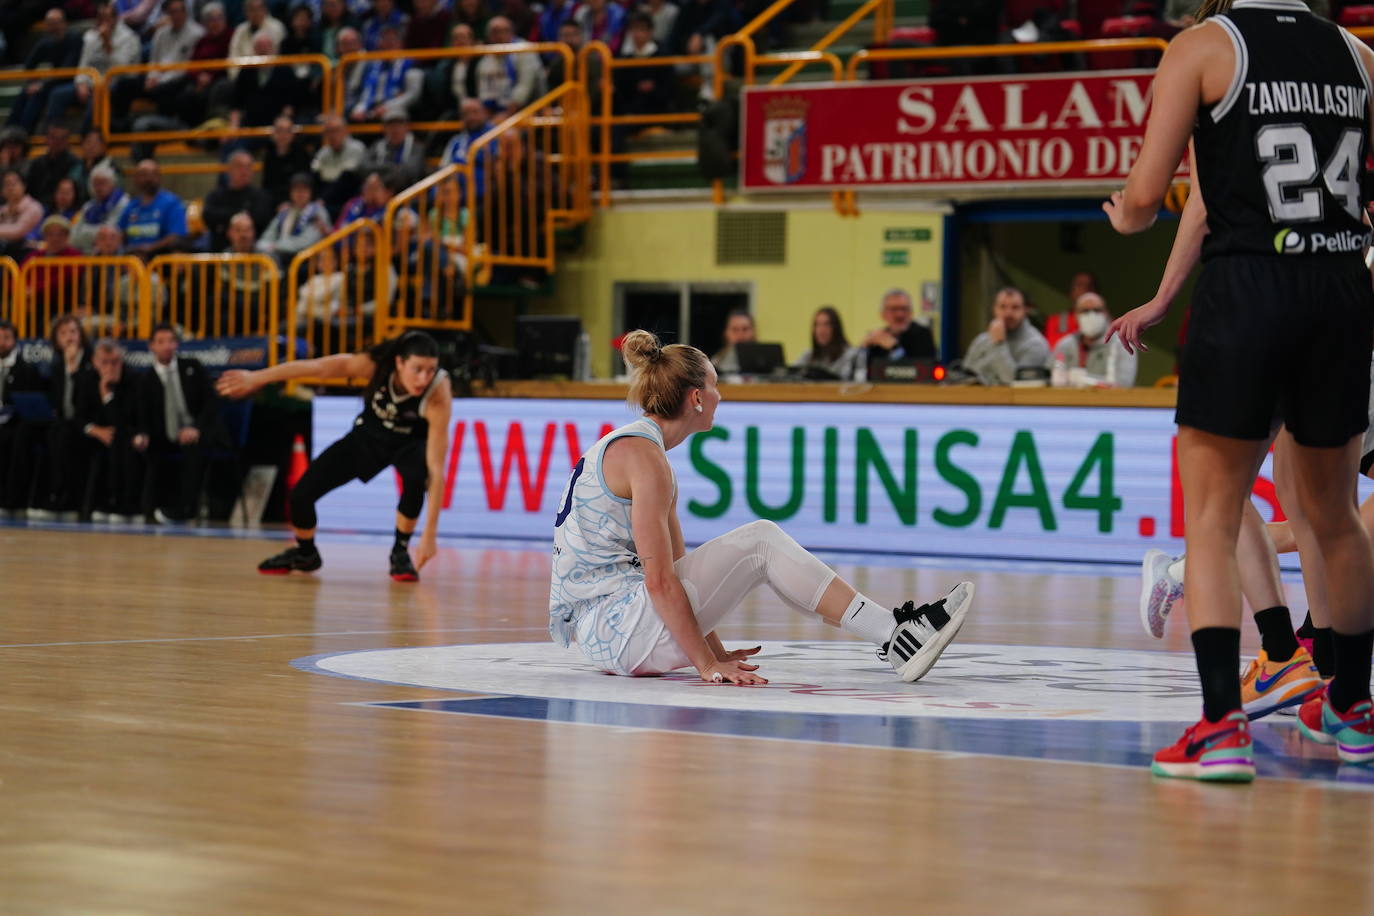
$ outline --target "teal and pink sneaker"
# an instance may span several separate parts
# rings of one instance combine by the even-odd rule
[[[1374,704],[1369,699],[1356,703],[1345,713],[1338,713],[1329,701],[1327,690],[1323,690],[1302,705],[1298,714],[1298,723],[1302,733],[1309,739],[1320,744],[1335,745],[1340,758],[1344,763],[1365,764],[1374,762]]]
[[[1242,709],[1235,709],[1213,724],[1203,719],[1188,729],[1174,745],[1160,750],[1153,756],[1152,769],[1154,775],[1211,781],[1251,782],[1255,777],[1255,768],[1249,718]]]

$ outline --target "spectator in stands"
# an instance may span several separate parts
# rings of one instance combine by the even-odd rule
[[[268,326],[269,291],[271,286],[259,265],[239,262],[228,262],[219,265],[219,278],[216,286],[221,296],[218,312],[219,317],[214,326],[214,333],[226,333],[232,336],[251,336],[265,333]],[[244,211],[233,215],[229,224],[225,254],[245,256],[257,254],[257,234],[252,216]]]
[[[76,415],[91,452],[90,465],[80,509],[82,520],[108,521],[114,516],[127,520],[139,514],[139,500],[143,485],[143,450],[134,447],[137,424],[137,381],[134,375],[125,371],[124,350],[116,341],[106,338],[95,342],[92,360],[95,372],[85,374],[79,381],[76,396]]]
[[[230,155],[225,167],[225,182],[207,194],[202,207],[203,220],[210,236],[209,243],[211,251],[221,251],[228,242],[229,222],[236,213],[245,212],[251,216],[255,230],[265,229],[274,214],[277,205],[267,192],[253,184],[254,159],[248,152],[240,150]]]
[[[543,69],[537,53],[489,54],[481,58],[477,65],[478,96],[491,110],[505,116],[522,108],[542,95]],[[491,19],[487,28],[487,44],[528,44],[517,40],[510,20],[499,16]]]
[[[422,312],[424,317],[447,318],[452,316],[456,302],[461,298],[466,288],[467,257],[463,249],[469,211],[462,204],[462,185],[457,179],[441,182],[435,189],[434,199],[426,218],[418,227],[418,242],[411,258],[411,272],[421,285]]]
[[[863,348],[849,346],[840,316],[833,306],[824,306],[817,310],[812,320],[811,347],[801,355],[794,366],[805,377],[810,379],[850,381],[866,377],[864,353]]]
[[[546,233],[541,231],[547,217],[548,201],[541,153],[528,148],[524,131],[511,128],[498,136],[498,149],[491,159],[486,194],[479,198],[474,216],[476,241],[495,253],[530,258],[543,258],[546,253]],[[492,284],[516,284],[528,288],[538,288],[546,277],[545,269],[526,265],[497,266],[492,272]]]
[[[24,507],[27,503],[29,473],[32,469],[32,463],[24,452],[18,451],[21,442],[27,450],[32,441],[31,437],[20,432],[27,422],[14,408],[14,394],[40,392],[43,388],[43,381],[37,368],[24,360],[18,345],[16,328],[10,321],[0,318],[0,509],[7,512]]]
[[[154,160],[146,159],[138,162],[133,175],[134,193],[119,222],[119,228],[128,242],[126,251],[147,260],[159,254],[174,252],[184,247],[187,237],[186,209],[184,203],[173,193],[162,188],[160,168]]]
[[[973,373],[986,385],[1010,385],[1016,378],[1018,370],[1031,368],[1043,370],[1050,362],[1050,349],[1044,337],[1026,318],[1027,308],[1024,294],[1013,286],[998,291],[994,300],[991,320],[986,331],[979,334],[972,343],[963,360],[964,368]]]
[[[537,13],[526,0],[498,0],[496,12],[511,21],[515,34],[522,39],[528,38],[534,33],[537,23]]]
[[[362,315],[365,335],[370,333],[377,304],[377,261],[372,233],[361,230],[352,237],[353,251],[344,273],[342,288],[349,303],[357,303],[357,311]],[[397,274],[391,263],[387,261],[385,268],[388,277],[387,286],[387,301],[393,301],[397,293]],[[352,315],[339,314],[332,322],[352,334],[356,322]]]
[[[360,31],[364,47],[368,52],[380,49],[381,28],[389,26],[404,35],[410,18],[397,7],[396,0],[375,0],[372,12],[363,22]]]
[[[141,36],[151,33],[160,19],[161,12],[164,7],[164,0],[114,0],[121,22]]]
[[[667,112],[671,106],[673,86],[673,71],[670,65],[647,67],[623,68],[617,72],[615,86],[615,113],[622,115],[657,114]],[[636,13],[631,16],[627,36],[617,56],[623,59],[630,58],[641,59],[661,56],[660,49],[653,37],[653,19],[646,14]]]
[[[381,166],[368,171],[362,183],[360,195],[347,203],[343,209],[334,227],[336,231],[353,222],[363,219],[371,220],[380,224],[383,220],[387,204],[400,188],[396,182],[396,173],[389,166]]]
[[[340,310],[344,275],[338,268],[338,259],[333,246],[327,246],[319,251],[314,257],[311,271],[306,281],[299,286],[298,291],[296,319],[298,329],[305,330],[313,325],[321,329],[336,317]],[[313,348],[318,353],[320,348],[317,343]]]
[[[732,374],[737,376],[741,371],[735,347],[742,343],[754,343],[757,339],[756,327],[753,318],[747,310],[738,309],[730,312],[727,316],[725,326],[722,333],[722,347],[711,359],[720,375]]]
[[[402,34],[404,38],[404,47],[411,49],[436,48],[443,47],[450,30],[453,19],[447,3],[440,4],[434,0],[413,0],[413,14]]]
[[[322,203],[313,199],[313,183],[310,174],[300,173],[291,178],[289,201],[271,220],[257,245],[259,251],[276,258],[283,267],[287,267],[296,254],[317,242],[331,231],[328,213]]]
[[[264,127],[273,123],[278,116],[284,115],[292,117],[311,101],[306,99],[306,82],[299,78],[294,67],[287,65],[242,67],[233,81],[232,104],[229,120],[230,127]],[[253,49],[258,56],[269,56],[274,53],[271,35],[261,33],[254,38]],[[236,144],[237,148],[255,150],[266,142],[261,138],[242,138]]]
[[[186,70],[168,70],[116,78],[111,89],[111,114],[116,124],[126,123],[131,103],[136,99],[149,97],[155,102],[159,115],[172,116],[186,76]],[[189,60],[197,44],[205,33],[205,29],[189,17],[186,0],[166,0],[162,9],[167,19],[153,33],[149,63],[166,65],[183,63]]]
[[[587,56],[584,83],[592,110],[599,113],[601,76],[604,61],[599,53]],[[570,48],[575,58],[586,43],[586,35],[582,25],[574,19],[569,19],[560,26],[556,40]],[[552,54],[546,72],[546,87],[551,90],[560,86],[570,77],[565,71],[565,58],[560,54]]]
[[[404,186],[415,183],[427,172],[423,144],[411,133],[408,117],[404,113],[392,111],[383,118],[384,130],[383,137],[373,144],[369,151],[368,167],[373,168],[388,166],[396,172],[398,182]]]
[[[75,219],[79,212],[81,203],[79,190],[75,180],[69,177],[62,177],[58,182],[45,213],[49,215],[58,215],[64,217],[70,222]]]
[[[321,51],[335,64],[345,51],[338,47],[338,37],[343,30],[352,30],[356,33],[356,22],[348,10],[343,0],[321,0],[319,30]]]
[[[178,358],[179,340],[176,330],[168,324],[160,324],[153,329],[148,348],[154,356],[153,370],[142,375],[139,386],[135,446],[147,449],[149,464],[148,484],[143,495],[143,508],[150,521],[169,522],[189,520],[197,514],[204,459],[204,448],[213,424],[217,405],[204,367],[196,359]],[[160,485],[163,493],[154,492]]]
[[[96,26],[84,33],[82,51],[78,65],[96,70],[103,75],[110,67],[137,64],[141,56],[141,45],[138,35],[117,19],[113,4],[103,3],[96,9]],[[55,87],[49,98],[47,116],[49,122],[62,120],[68,108],[78,104],[83,110],[83,130],[89,126],[93,88],[89,78],[81,74],[71,82]]]
[[[59,8],[52,8],[44,16],[44,37],[37,42],[22,65],[25,71],[76,67],[81,55],[82,41],[79,35],[70,31],[65,13]],[[13,101],[5,124],[23,127],[30,135],[34,132],[46,108],[50,93],[62,82],[58,80],[33,79],[24,84],[18,96]]]
[[[311,170],[315,176],[320,197],[332,214],[339,212],[344,204],[356,193],[361,181],[361,172],[365,165],[368,151],[362,142],[349,136],[345,122],[338,115],[328,115],[323,122],[323,144],[312,161]]]
[[[408,58],[369,61],[363,67],[358,94],[349,98],[349,118],[353,121],[379,121],[389,114],[398,113],[408,116],[410,106],[419,100],[423,88],[424,72]],[[389,26],[382,29],[380,51],[396,51],[401,49],[401,37],[397,30]]]
[[[447,83],[454,99],[453,111],[460,110],[463,100],[477,97],[476,70],[477,57],[472,56],[456,57],[449,66]],[[476,38],[470,26],[460,23],[452,27],[450,46],[456,48],[472,48],[477,46]]]
[[[448,143],[440,159],[440,167],[468,162],[469,151],[475,141],[490,130],[492,126],[486,106],[477,98],[467,98],[461,103],[460,116],[464,126]],[[478,161],[474,164],[474,177],[478,195],[482,194],[486,186],[484,172],[491,155],[489,146],[479,157]]]
[[[562,26],[570,22],[575,22],[574,13],[577,7],[575,0],[550,0],[538,17],[534,39],[538,42],[549,43],[563,40]]]
[[[936,359],[937,352],[932,333],[928,328],[914,320],[915,315],[912,297],[905,289],[895,288],[886,291],[881,299],[880,316],[884,323],[882,327],[869,332],[860,343],[866,350],[864,360],[865,366],[870,366],[876,360],[925,359]]]
[[[7,255],[21,261],[27,253],[29,237],[42,221],[43,208],[33,197],[29,196],[24,178],[18,171],[11,169],[0,176],[0,197],[4,198],[0,206],[0,256]]]
[[[119,187],[115,173],[107,166],[98,166],[92,171],[88,184],[91,198],[80,210],[74,222],[73,231],[73,244],[80,250],[88,253],[94,250],[98,231],[103,227],[118,228],[124,213],[130,202],[130,197]]]
[[[312,156],[303,138],[298,135],[295,124],[290,117],[280,116],[274,120],[270,142],[266,145],[263,160],[262,186],[274,203],[287,199],[291,177],[299,173],[310,171]]]
[[[76,291],[77,271],[73,265],[53,264],[44,263],[31,270],[29,277],[29,292],[36,301],[44,303],[77,303]],[[45,218],[41,226],[42,246],[31,251],[28,259],[62,259],[82,256],[82,252],[71,246],[71,224],[65,217],[53,215]],[[83,303],[74,310],[90,313],[90,303]]]
[[[1076,322],[1074,305],[1084,293],[1099,291],[1095,275],[1086,271],[1080,271],[1071,277],[1068,299],[1070,306],[1068,310],[1051,316],[1046,323],[1044,332],[1049,346],[1053,349],[1061,338],[1078,330]]]
[[[286,34],[285,26],[269,14],[266,0],[244,0],[245,21],[239,24],[234,30],[230,40],[228,57],[232,58],[255,56],[259,53],[255,47],[254,40],[260,32],[272,37],[269,54],[275,54]],[[238,68],[230,68],[229,79],[235,78],[238,73]]]
[[[1111,317],[1104,300],[1097,292],[1086,292],[1076,300],[1074,310],[1077,320],[1077,331],[1062,337],[1052,350],[1051,381],[1055,387],[1133,387],[1137,370],[1137,356],[1124,348],[1119,341],[1105,341]]]
[[[45,134],[45,153],[30,162],[27,183],[29,191],[35,199],[45,203],[49,202],[58,181],[63,178],[78,179],[81,173],[81,161],[70,151],[70,140],[68,128],[60,122],[49,122]]]
[[[194,128],[204,122],[211,105],[212,94],[227,84],[227,71],[222,69],[189,69],[173,106],[174,116],[187,127]],[[210,2],[203,7],[201,17],[204,33],[196,43],[191,55],[191,61],[223,60],[229,56],[229,47],[232,36],[228,26],[225,10],[220,2]]]
[[[469,26],[475,36],[483,36],[487,34],[487,28],[490,18],[489,8],[483,0],[456,0],[454,7],[454,22]]]
[[[617,54],[626,31],[627,21],[626,9],[618,3],[612,3],[607,0],[584,0],[574,15],[576,20],[582,25],[585,35],[592,41],[600,41],[606,44],[613,54]]]
[[[80,158],[81,162],[80,173],[80,185],[84,187],[88,186],[90,177],[95,169],[102,166],[109,168],[118,177],[118,171],[113,158],[108,152],[108,146],[102,133],[98,130],[93,129],[86,132],[82,138]]]
[[[77,480],[84,480],[84,456],[78,448],[83,436],[75,405],[76,393],[84,376],[92,371],[89,341],[79,320],[73,314],[64,314],[53,322],[49,335],[53,356],[50,368],[48,398],[55,416],[45,429],[47,447],[46,459],[39,467],[39,480],[46,481],[38,490],[37,508],[40,515],[74,510],[78,504]]]
[[[283,55],[297,55],[321,53],[320,37],[315,27],[313,15],[309,6],[301,4],[292,7],[287,22],[287,33],[279,47],[279,53]],[[298,69],[298,75],[303,77],[309,74],[309,65],[301,65]]]
[[[89,297],[90,310],[98,317],[92,321],[107,333],[114,333],[120,328],[130,327],[136,320],[136,315],[141,306],[138,286],[131,273],[122,267],[111,264],[92,269],[91,279],[83,288],[83,297]],[[100,257],[114,257],[122,254],[123,236],[117,226],[102,223],[95,232],[93,254]]]
[[[362,80],[367,64],[355,62],[345,68],[344,98],[346,110],[352,100],[360,96],[362,89]],[[363,50],[360,35],[356,29],[346,28],[339,32],[336,43],[336,47],[340,58],[359,53]]]
[[[21,176],[26,176],[29,164],[28,155],[29,136],[23,128],[15,127],[7,127],[0,131],[0,175],[5,171],[13,170],[19,172]]]
[[[679,9],[676,4],[667,0],[647,0],[638,10],[651,16],[654,24],[653,33],[655,42],[662,48],[668,48],[678,16]]]

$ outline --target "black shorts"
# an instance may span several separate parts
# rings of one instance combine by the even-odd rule
[[[422,486],[427,474],[426,441],[422,439],[400,439],[387,441],[356,427],[336,443],[330,450],[336,449],[352,475],[364,483],[369,481],[388,466],[394,466],[404,479],[418,479]]]
[[[1225,256],[1207,263],[1196,288],[1180,374],[1176,423],[1217,435],[1244,440],[1265,440],[1281,422],[1300,445],[1319,448],[1341,447],[1369,426],[1371,342],[1374,337],[1374,297],[1370,274],[1356,258],[1285,259],[1281,256]]]

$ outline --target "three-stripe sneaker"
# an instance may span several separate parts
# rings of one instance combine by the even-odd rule
[[[1355,703],[1344,713],[1337,712],[1329,701],[1327,690],[1322,690],[1302,705],[1298,714],[1298,724],[1305,737],[1320,744],[1336,745],[1339,757],[1344,763],[1363,764],[1374,762],[1374,706],[1369,699]]]
[[[1142,624],[1148,633],[1156,638],[1162,638],[1167,617],[1176,602],[1183,597],[1183,583],[1173,578],[1168,571],[1176,559],[1158,548],[1146,552],[1142,565],[1142,588],[1140,598],[1140,612]]]
[[[1308,653],[1300,648],[1288,661],[1278,662],[1270,661],[1265,651],[1261,649],[1258,658],[1252,661],[1241,679],[1241,688],[1243,707],[1249,718],[1253,720],[1277,711],[1298,706],[1322,689],[1322,680]]]
[[[1242,709],[1235,709],[1215,723],[1210,723],[1205,718],[1189,728],[1174,745],[1160,750],[1154,756],[1151,769],[1154,775],[1210,781],[1251,782],[1255,775],[1253,748],[1248,717]]]
[[[889,662],[903,681],[914,682],[928,672],[960,629],[970,607],[974,591],[974,583],[966,581],[960,583],[943,598],[933,603],[917,607],[910,601],[892,611],[897,624],[888,642],[878,652],[878,657]]]

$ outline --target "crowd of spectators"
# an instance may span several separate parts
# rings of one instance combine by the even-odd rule
[[[111,339],[90,342],[80,321],[71,314],[54,319],[47,340],[53,354],[47,366],[30,365],[22,356],[13,324],[0,320],[0,512],[45,518],[70,513],[83,520],[161,523],[193,519],[199,514],[207,461],[213,450],[232,447],[206,368],[198,360],[177,355],[181,341],[171,325],[156,326],[147,342],[152,367],[138,372],[126,365],[124,346]]]

